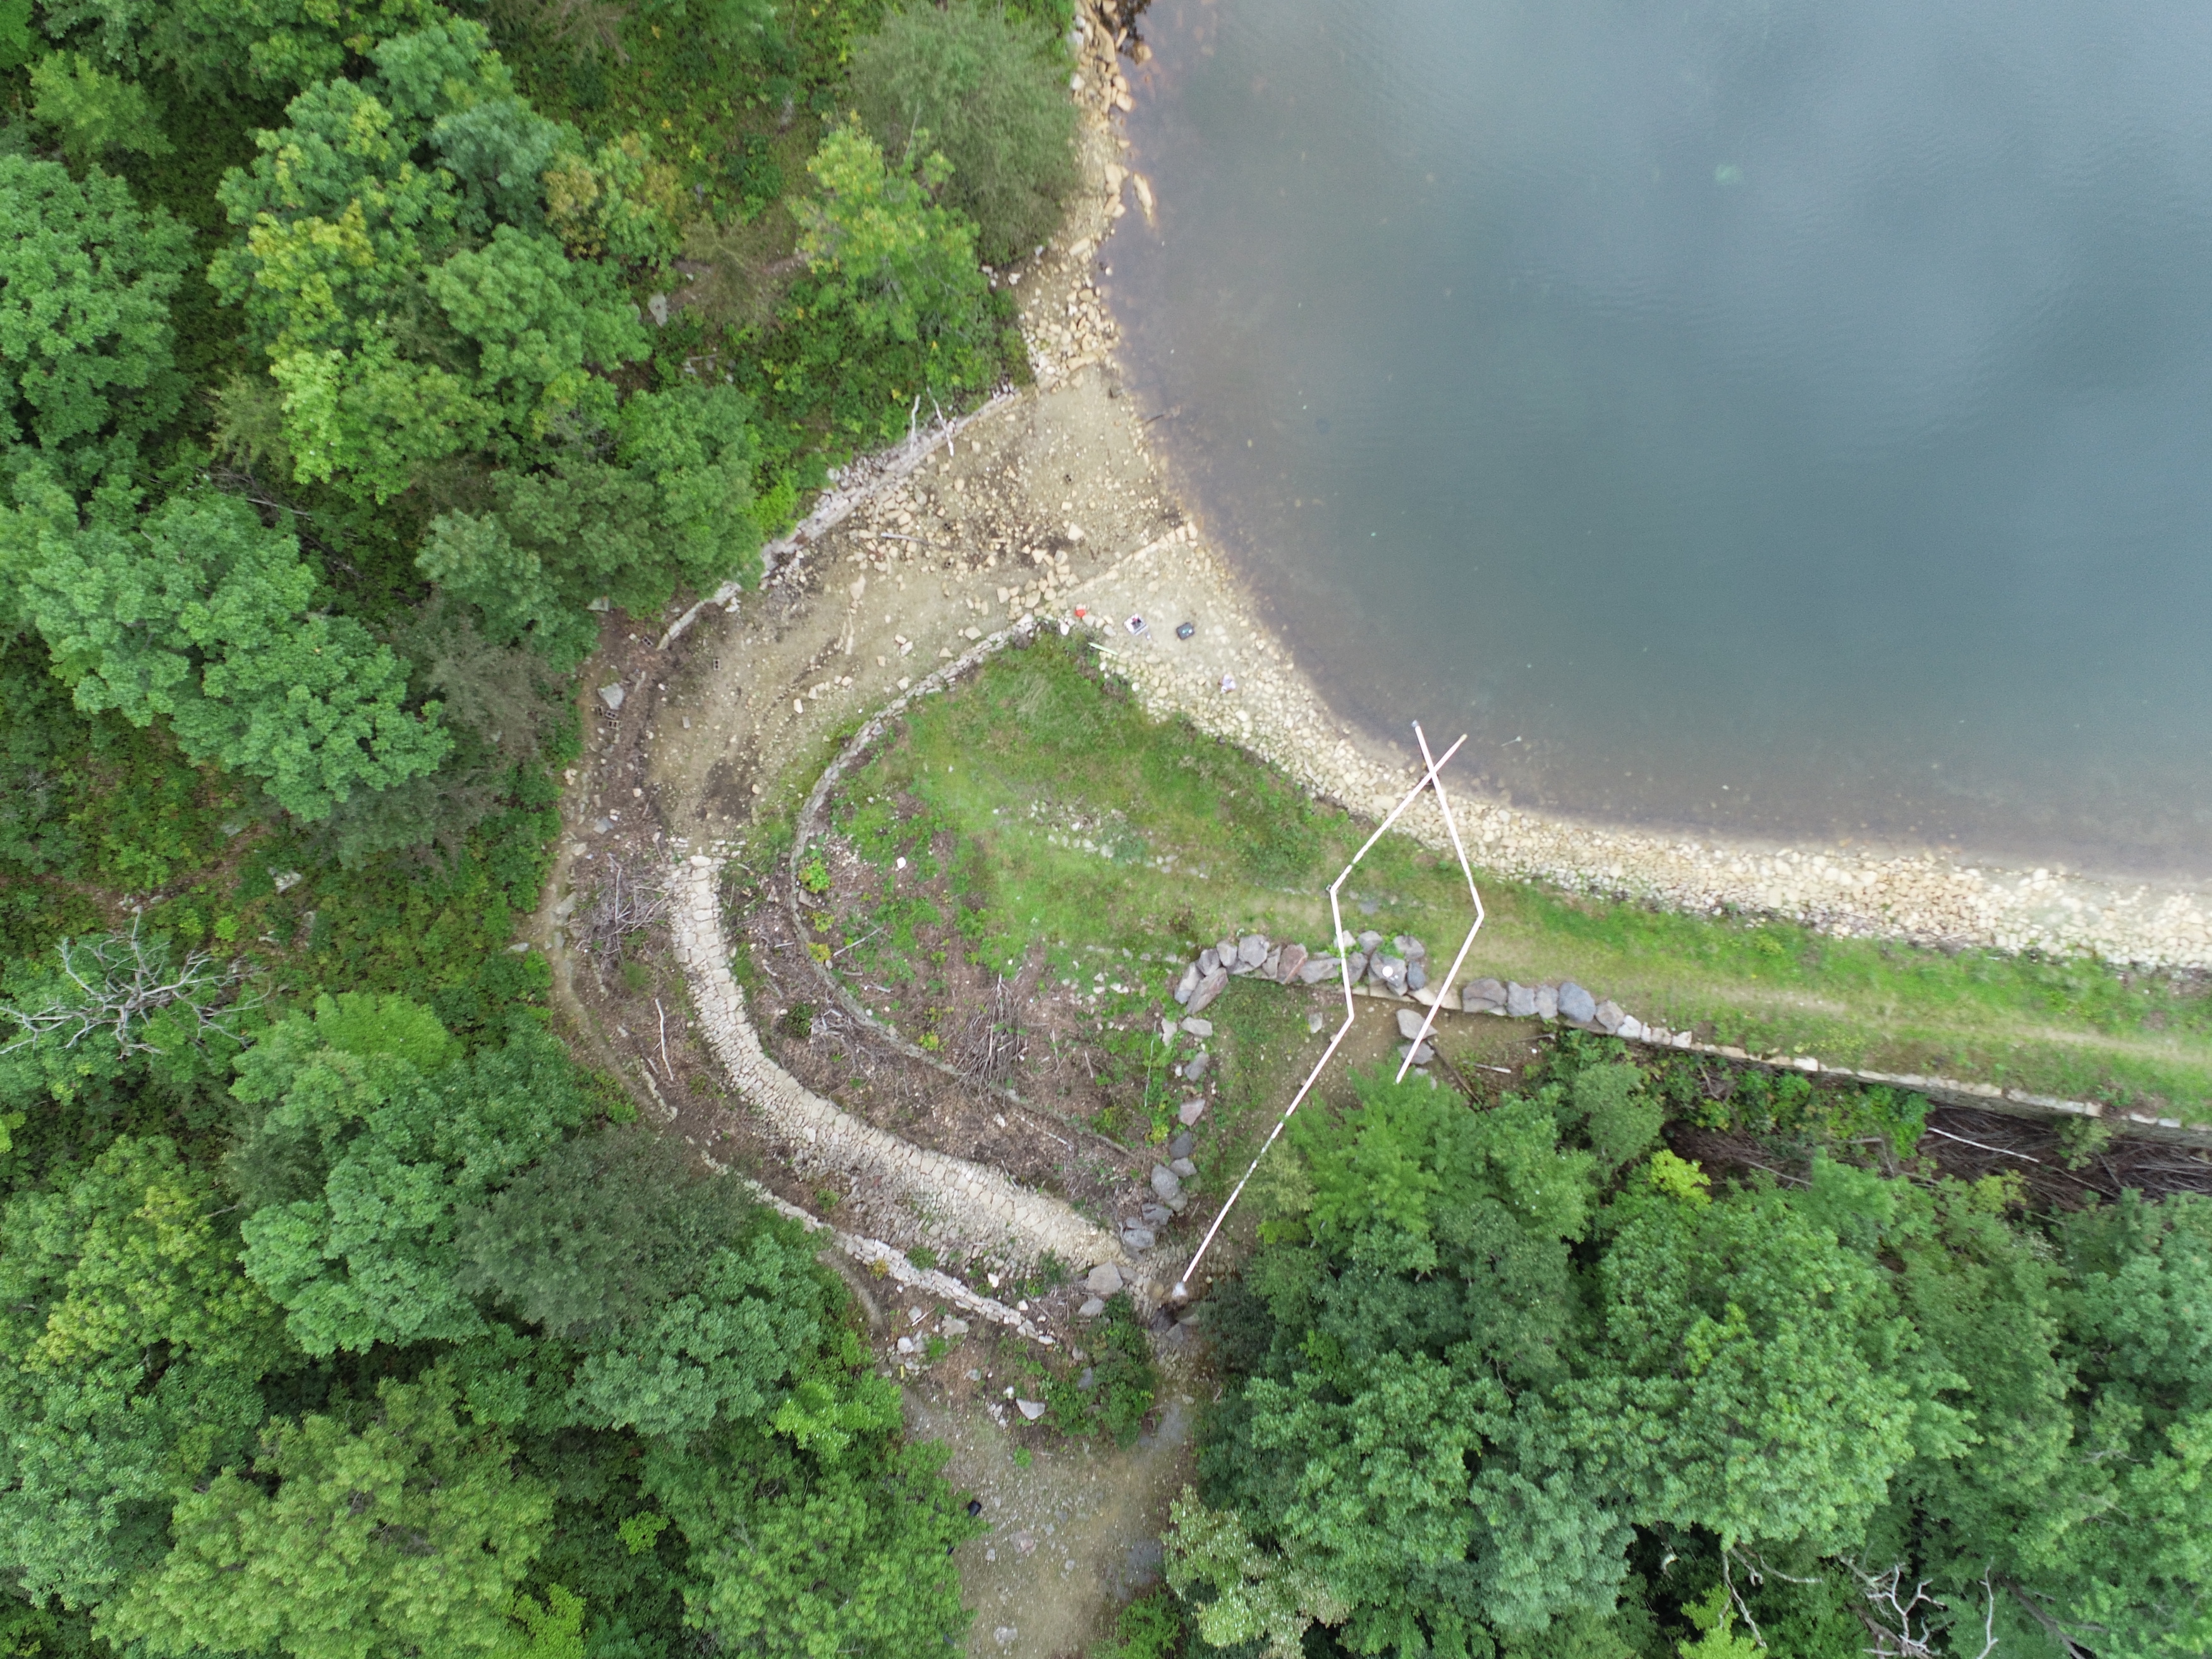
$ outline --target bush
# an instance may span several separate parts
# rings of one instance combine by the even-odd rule
[[[891,155],[936,149],[953,165],[944,198],[974,218],[979,228],[979,252],[991,264],[1006,263],[1048,237],[1058,221],[1061,202],[1076,185],[1075,110],[1065,90],[1066,59],[1055,40],[1031,24],[964,0],[955,0],[945,10],[917,3],[889,15],[880,32],[856,46],[852,71],[853,99],[866,125]]]

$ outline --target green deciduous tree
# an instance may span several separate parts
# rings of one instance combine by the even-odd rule
[[[793,1659],[896,1659],[942,1650],[968,1623],[950,1548],[975,1531],[939,1473],[947,1454],[939,1445],[896,1446],[879,1431],[830,1458],[801,1450],[781,1436],[748,1428],[731,1431],[709,1448],[657,1449],[647,1457],[646,1484],[681,1530],[687,1544],[686,1620],[730,1651],[788,1655]]]
[[[239,1243],[220,1184],[206,1171],[191,1169],[167,1138],[124,1136],[49,1188],[18,1193],[0,1213],[0,1413],[7,1423],[0,1463],[0,1564],[32,1595],[58,1595],[76,1606],[103,1598],[128,1572],[156,1555],[167,1504],[211,1463],[242,1449],[262,1412],[256,1382],[289,1356],[278,1311],[238,1270]]]
[[[552,1504],[548,1489],[512,1468],[512,1446],[497,1432],[467,1427],[455,1416],[451,1387],[434,1374],[417,1383],[381,1382],[373,1410],[270,1424],[250,1480],[228,1471],[179,1501],[171,1520],[173,1550],[104,1616],[107,1630],[161,1655],[278,1653],[301,1659],[369,1659],[386,1654],[495,1655],[514,1644],[513,1597],[542,1545]]]
[[[956,353],[978,349],[984,333],[986,283],[975,262],[973,223],[930,198],[948,175],[950,164],[936,154],[921,160],[913,171],[888,164],[882,149],[856,120],[830,129],[807,166],[819,194],[797,205],[802,229],[799,247],[816,271],[832,277],[827,297],[848,312],[864,337],[906,342],[933,341]]]
[[[432,771],[450,749],[433,703],[418,714],[406,708],[406,667],[356,622],[326,614],[314,604],[319,584],[292,535],[266,529],[246,503],[209,492],[176,495],[143,518],[121,510],[96,511],[82,522],[68,499],[49,485],[41,499],[0,524],[0,576],[15,575],[17,605],[46,640],[56,673],[73,687],[76,705],[89,714],[112,710],[141,727],[164,717],[187,757],[264,781],[275,801],[302,821],[319,821],[351,795]]]
[[[175,416],[185,383],[173,367],[169,304],[181,278],[190,236],[160,210],[141,212],[124,182],[94,170],[80,182],[57,163],[0,155],[0,437],[11,451],[32,444],[71,488],[88,490],[105,471],[129,472],[142,438]]]
[[[1725,1542],[1806,1540],[1823,1548],[1848,1547],[1887,1494],[1887,1483],[1911,1456],[1914,1411],[1904,1364],[1913,1340],[1884,1272],[1777,1194],[1747,1192],[1692,1202],[1652,1188],[1615,1203],[1616,1225],[1601,1269],[1601,1328],[1577,1380],[1560,1388],[1571,1437],[1633,1501],[1638,1518],[1707,1528]]]
[[[486,1328],[483,1315],[460,1286],[457,1235],[464,1215],[583,1121],[586,1102],[560,1043],[526,1018],[511,1027],[507,1045],[427,1071],[387,1031],[393,1021],[348,1021],[343,1004],[325,999],[313,1020],[298,1016],[280,1024],[240,1060],[234,1092],[244,1109],[233,1170],[253,1212],[244,1225],[246,1271],[288,1310],[288,1329],[307,1352],[362,1352],[379,1342],[467,1340]],[[429,1017],[418,1009],[408,1024],[419,1030]]]
[[[951,166],[942,197],[976,222],[980,252],[994,264],[1012,261],[1049,237],[1058,224],[1061,204],[1076,185],[1075,106],[1066,94],[1067,56],[1048,29],[974,0],[955,0],[945,7],[908,3],[889,14],[878,33],[856,44],[851,72],[854,102],[872,134],[890,155],[937,149]]]
[[[494,511],[441,514],[431,526],[417,565],[449,592],[483,609],[487,630],[495,640],[528,640],[558,665],[568,666],[592,649],[598,630],[586,606],[603,596],[637,614],[665,605],[681,582],[702,589],[731,575],[755,576],[763,529],[751,489],[757,449],[747,401],[728,387],[688,384],[664,392],[635,393],[598,442],[566,445],[542,471],[503,471],[491,480]]]
[[[167,155],[173,147],[160,129],[153,101],[142,87],[100,70],[79,52],[56,52],[41,59],[31,68],[33,118],[55,131],[64,153],[80,167],[118,150],[152,156]]]
[[[642,323],[610,266],[571,259],[544,226],[542,174],[574,140],[523,103],[480,25],[453,20],[385,42],[374,50],[375,74],[362,81],[322,82],[291,101],[286,128],[258,136],[264,153],[250,170],[228,174],[219,194],[244,240],[216,258],[211,275],[221,295],[240,306],[283,397],[288,445],[301,478],[335,481],[363,497],[382,501],[405,489],[425,464],[483,447],[507,459],[560,424],[592,431],[612,422],[617,393],[593,368],[637,360],[649,349]]]
[[[128,71],[167,70],[202,96],[276,98],[357,63],[360,47],[438,17],[435,0],[43,0],[40,9],[46,31],[56,40],[78,39]]]
[[[685,1439],[723,1422],[742,1422],[765,1415],[781,1392],[781,1385],[823,1345],[825,1297],[807,1240],[763,1221],[741,1248],[720,1248],[708,1260],[696,1285],[654,1307],[627,1329],[618,1328],[587,1346],[568,1395],[573,1420],[592,1426],[635,1429],[644,1435]]]

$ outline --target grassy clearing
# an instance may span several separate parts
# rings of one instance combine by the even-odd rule
[[[1179,721],[1152,721],[1071,642],[1050,639],[1000,658],[953,692],[927,700],[894,742],[845,785],[833,821],[872,862],[927,859],[951,875],[961,935],[978,960],[1012,971],[1034,945],[1045,950],[1052,974],[1092,995],[1102,1014],[1135,1022],[1202,945],[1243,928],[1324,945],[1329,928],[1323,890],[1370,826],[1307,798],[1275,770]],[[1483,877],[1489,919],[1462,976],[1577,980],[1644,1018],[1753,1051],[1814,1054],[1832,1063],[1962,1077],[2046,1092],[2188,1110],[2212,1098],[2212,998],[2195,981],[2118,971],[2093,960],[2052,961],[1832,938],[1784,922],[1686,917]],[[1409,840],[1392,836],[1376,849],[1347,889],[1349,924],[1419,934],[1447,962],[1468,921],[1456,871]],[[870,972],[923,971],[902,954],[896,917],[864,958]]]

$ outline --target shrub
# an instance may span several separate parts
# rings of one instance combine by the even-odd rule
[[[953,166],[944,198],[972,216],[979,226],[979,253],[990,263],[1004,263],[1047,238],[1058,222],[1060,204],[1077,182],[1074,108],[1065,90],[1066,60],[1055,40],[1036,26],[967,0],[956,0],[946,9],[913,3],[889,15],[880,32],[855,46],[851,82],[854,105],[890,155],[939,150]]]

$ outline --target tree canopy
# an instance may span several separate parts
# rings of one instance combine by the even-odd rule
[[[1896,1179],[1818,1152],[1804,1182],[1711,1182],[1696,1164],[1651,1143],[1664,1114],[1632,1065],[1567,1060],[1540,1092],[1475,1111],[1449,1091],[1367,1079],[1354,1109],[1302,1121],[1262,1180],[1267,1243],[1212,1312],[1234,1382],[1209,1429],[1199,1486],[1177,1505],[1169,1571],[1208,1642],[1292,1654],[1314,1628],[1349,1654],[1481,1656],[1572,1633],[1582,1651],[1660,1655],[1646,1601],[1662,1582],[1687,1654],[1898,1652],[1915,1582],[1924,1592],[1912,1638],[1990,1627],[2021,1651],[2045,1653],[2061,1632],[2083,1651],[2144,1658],[2203,1651],[2212,1498],[2199,1477],[2212,1298],[2212,1200],[2136,1199],[2039,1222],[2007,1182]]]

